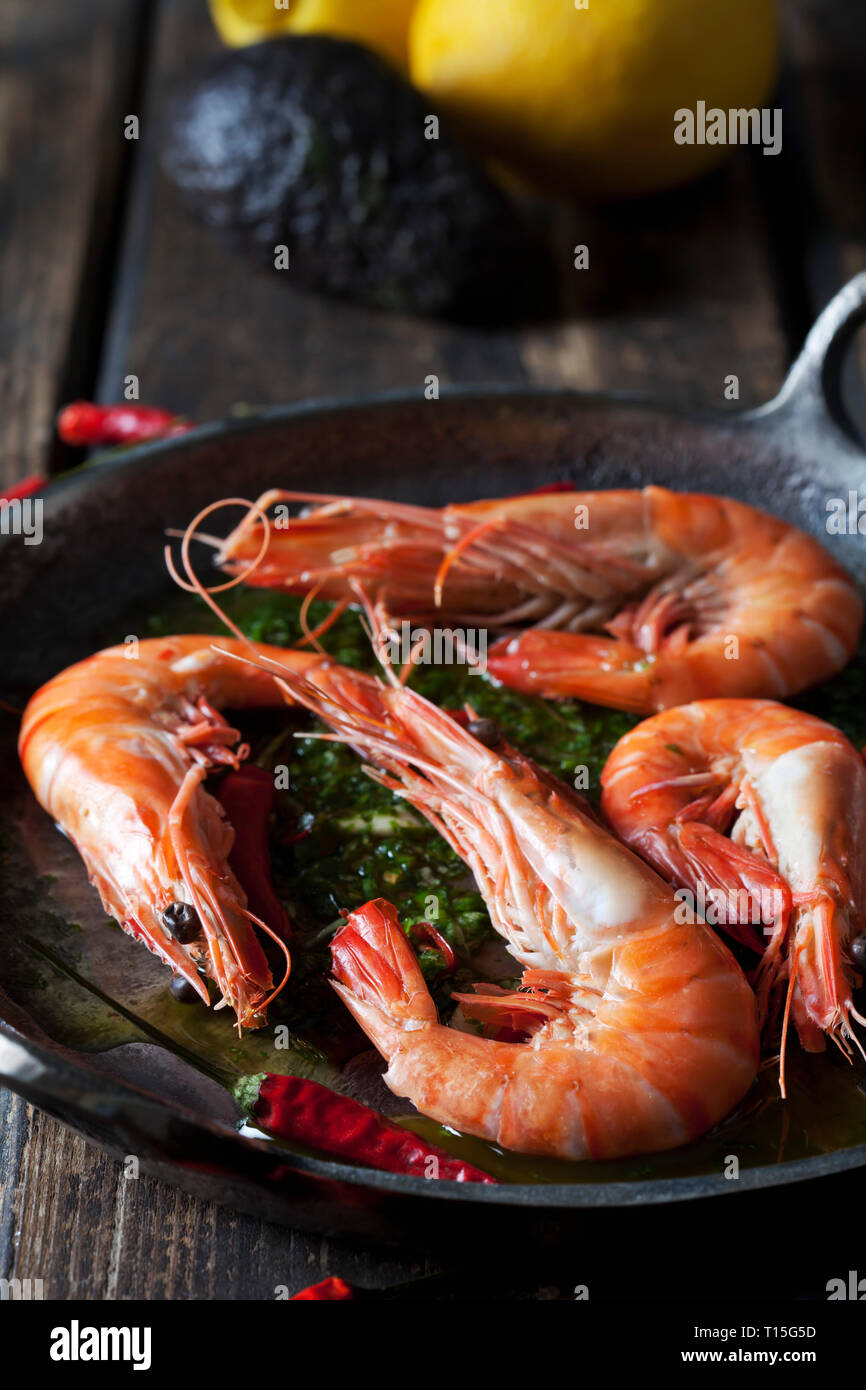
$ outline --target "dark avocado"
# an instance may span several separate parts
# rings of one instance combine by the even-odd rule
[[[425,138],[431,105],[384,62],[361,46],[324,37],[298,37],[272,41],[222,56],[175,100],[169,119],[162,163],[193,213],[253,254],[261,265],[288,280],[377,308],[437,316],[489,319],[491,310],[536,278],[543,255],[526,236],[510,201],[441,127],[438,140]],[[290,270],[274,271],[275,247],[285,245],[289,250]]]

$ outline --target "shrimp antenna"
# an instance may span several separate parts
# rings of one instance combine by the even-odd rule
[[[318,639],[333,626],[349,606],[349,600],[342,599],[335,603],[328,614],[315,628],[311,629],[308,621],[309,609],[326,581],[322,580],[305,595],[299,614],[299,620],[304,636],[293,645],[299,648],[309,644],[322,655],[328,655]]]
[[[467,531],[445,554],[434,580],[434,601],[437,609],[442,607],[444,586],[449,572],[456,562],[483,536],[497,527],[501,522],[497,516],[478,523]]]
[[[286,962],[286,968],[281,982],[272,992],[260,1007],[261,1011],[265,1011],[270,1006],[286,985],[290,976],[292,967],[292,960],[289,948],[280,936],[269,927],[267,923],[253,913],[247,908],[240,909],[246,917],[269,936],[283,952]]]
[[[227,628],[247,647],[255,651],[255,645],[229,617],[212,595],[226,591],[245,581],[263,561],[270,542],[270,523],[266,514],[257,504],[242,498],[219,499],[200,510],[181,534],[181,557],[186,575],[186,580],[178,573],[169,544],[165,548],[166,565],[173,579],[184,591],[198,594]],[[192,540],[198,540],[218,549],[223,542],[207,534],[198,532],[200,523],[221,508],[234,505],[248,508],[247,515],[257,512],[261,518],[263,526],[263,538],[257,555],[243,573],[224,583],[209,588],[203,584],[195,571],[190,554]],[[292,965],[291,954],[285,942],[266,923],[247,908],[242,908],[243,915],[276,943],[285,955],[285,970],[281,981],[261,1006],[265,1011],[289,981]],[[239,966],[241,965],[231,934],[227,932],[227,939]],[[197,901],[194,886],[190,883],[194,901]],[[239,1033],[242,1025],[238,1022]]]
[[[221,550],[224,544],[224,540],[220,537],[211,535],[208,533],[197,531],[195,537],[198,542],[206,545],[215,550]],[[186,533],[186,528],[166,528],[165,534],[173,539],[183,539]]]
[[[384,648],[386,640],[385,627],[369,596],[361,584],[355,577],[350,577],[349,584],[364,612],[360,620],[363,629],[372,646],[385,678],[390,685],[397,687],[405,683],[414,661],[414,647],[407,664],[409,671],[404,667],[399,677],[395,675],[391,662],[387,658]]]
[[[175,564],[170,545],[166,545],[164,551],[166,566],[171,576],[181,589],[200,596],[230,632],[251,649],[255,646],[231,619],[212,595],[229,590],[246,581],[264,560],[270,543],[271,533],[270,521],[259,504],[240,497],[219,499],[200,510],[181,534],[181,558],[186,579],[179,574]],[[190,554],[192,540],[200,540],[209,545],[213,544],[215,538],[198,530],[201,523],[220,508],[238,505],[247,509],[247,515],[256,512],[262,521],[263,531],[262,540],[258,553],[242,573],[227,581],[208,588],[197,575]]]

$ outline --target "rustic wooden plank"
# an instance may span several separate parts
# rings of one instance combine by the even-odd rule
[[[799,199],[786,205],[790,225],[802,224],[804,292],[813,315],[845,280],[866,268],[866,111],[863,100],[863,75],[866,70],[866,10],[859,0],[789,0],[783,11],[786,48],[796,78],[797,108],[802,124],[799,154],[803,167]],[[866,439],[866,335],[860,333],[858,353],[852,355],[846,375],[845,395],[852,417]]]
[[[866,267],[866,112],[863,99],[863,75],[866,68],[866,11],[859,0],[791,0],[783,8],[787,49],[798,78],[800,105],[805,124],[804,151],[809,173],[823,215],[820,240],[813,245],[807,271],[818,293],[824,293],[828,271],[847,278]]]
[[[118,394],[127,371],[139,374],[143,396],[202,418],[225,414],[237,402],[266,403],[400,387],[420,390],[429,372],[444,384],[491,381],[659,391],[696,404],[724,405],[723,380],[732,371],[740,377],[743,403],[766,399],[781,382],[787,355],[768,270],[764,230],[749,156],[740,151],[728,167],[693,188],[639,203],[552,213],[553,244],[560,285],[560,313],[556,320],[488,331],[378,314],[275,285],[185,216],[172,189],[154,169],[158,115],[175,83],[220,46],[193,0],[169,0],[160,12],[141,173],[101,384],[105,399]],[[581,241],[590,246],[590,271],[573,269],[573,247]]]
[[[744,155],[697,187],[639,204],[555,214],[553,236],[559,258],[562,314],[558,321],[487,333],[373,314],[286,288],[281,294],[185,217],[154,165],[158,118],[171,85],[217,45],[199,0],[166,0],[157,13],[156,60],[142,103],[143,131],[99,382],[102,397],[118,396],[125,373],[138,372],[143,396],[201,418],[225,414],[236,401],[263,403],[397,387],[420,388],[426,375],[434,371],[444,383],[491,380],[650,390],[701,404],[722,405],[722,380],[731,371],[740,375],[743,401],[765,399],[777,386],[791,345],[777,310],[753,162]],[[427,1271],[421,1265],[283,1231],[195,1200],[149,1179],[127,1182],[114,1162],[18,1101],[0,1098],[5,1142],[0,1197],[0,1271],[8,1277],[42,1277],[51,1298],[271,1298],[281,1283],[294,1289],[333,1273],[377,1287]],[[582,241],[591,247],[591,272],[572,270],[572,247]]]
[[[431,1273],[433,1267],[423,1260],[385,1254],[372,1261],[366,1252],[351,1244],[292,1232],[189,1197],[179,1190],[145,1177],[127,1178],[122,1165],[7,1091],[0,1094],[0,1278],[41,1280],[45,1299],[128,1300],[274,1300],[334,1273],[359,1286],[382,1288]]]
[[[5,1090],[0,1090],[0,1204],[0,1278],[11,1278],[17,1242],[17,1222],[18,1180],[27,1137],[26,1105],[20,1098]]]
[[[515,343],[505,333],[463,330],[450,325],[381,314],[311,295],[256,271],[183,212],[174,189],[156,168],[160,117],[175,86],[221,46],[196,0],[166,0],[159,10],[152,75],[146,90],[140,169],[100,382],[102,398],[118,397],[126,373],[138,373],[142,397],[202,419],[226,415],[236,403],[268,404],[312,397],[400,388],[423,390],[426,375],[435,372],[445,384],[463,375],[469,362],[474,380],[524,380],[526,375]]]
[[[754,173],[748,154],[739,150],[725,167],[692,186],[633,204],[618,203],[596,209],[564,210],[558,214],[555,239],[562,297],[561,320],[523,332],[522,357],[535,381],[587,389],[621,389],[661,395],[691,405],[725,408],[724,379],[732,372],[740,378],[740,405],[767,400],[782,381],[787,355],[771,278]],[[574,270],[574,248],[582,244],[589,249],[589,270]]]
[[[113,1224],[110,1213],[115,1192],[107,1159],[50,1118],[15,1100],[19,1125],[26,1126],[26,1140],[16,1162],[4,1176],[4,1207],[8,1204],[14,1224],[15,1239],[7,1277],[42,1281],[45,1299],[93,1298],[111,1258]]]
[[[53,417],[61,395],[91,389],[99,305],[98,275],[109,254],[113,200],[128,150],[122,135],[122,118],[134,65],[134,42],[141,5],[120,0],[80,0],[72,7],[63,0],[4,0],[0,12],[0,303],[0,479],[4,484],[44,468],[52,451]]]

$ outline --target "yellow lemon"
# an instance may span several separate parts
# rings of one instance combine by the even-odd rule
[[[481,151],[510,165],[530,181],[559,191],[614,196],[648,192],[684,182],[724,157],[726,144],[705,142],[725,133],[717,121],[709,133],[699,114],[758,107],[767,98],[775,72],[777,38],[775,0],[419,0],[410,27],[409,45],[411,78],[430,96],[433,111],[451,117]],[[683,111],[696,113],[691,143]]]
[[[407,35],[410,18],[417,0],[282,0],[212,0],[208,0],[214,20],[223,41],[233,46],[242,46],[289,34],[323,33],[364,44],[405,69],[407,62]]]

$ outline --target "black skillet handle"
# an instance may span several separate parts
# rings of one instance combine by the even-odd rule
[[[818,444],[830,433],[841,432],[849,444],[862,445],[858,432],[851,422],[844,404],[842,391],[843,371],[847,350],[856,332],[866,321],[866,271],[850,280],[829,303],[814,324],[778,395],[759,415],[772,415],[777,422],[803,432],[804,439]]]

